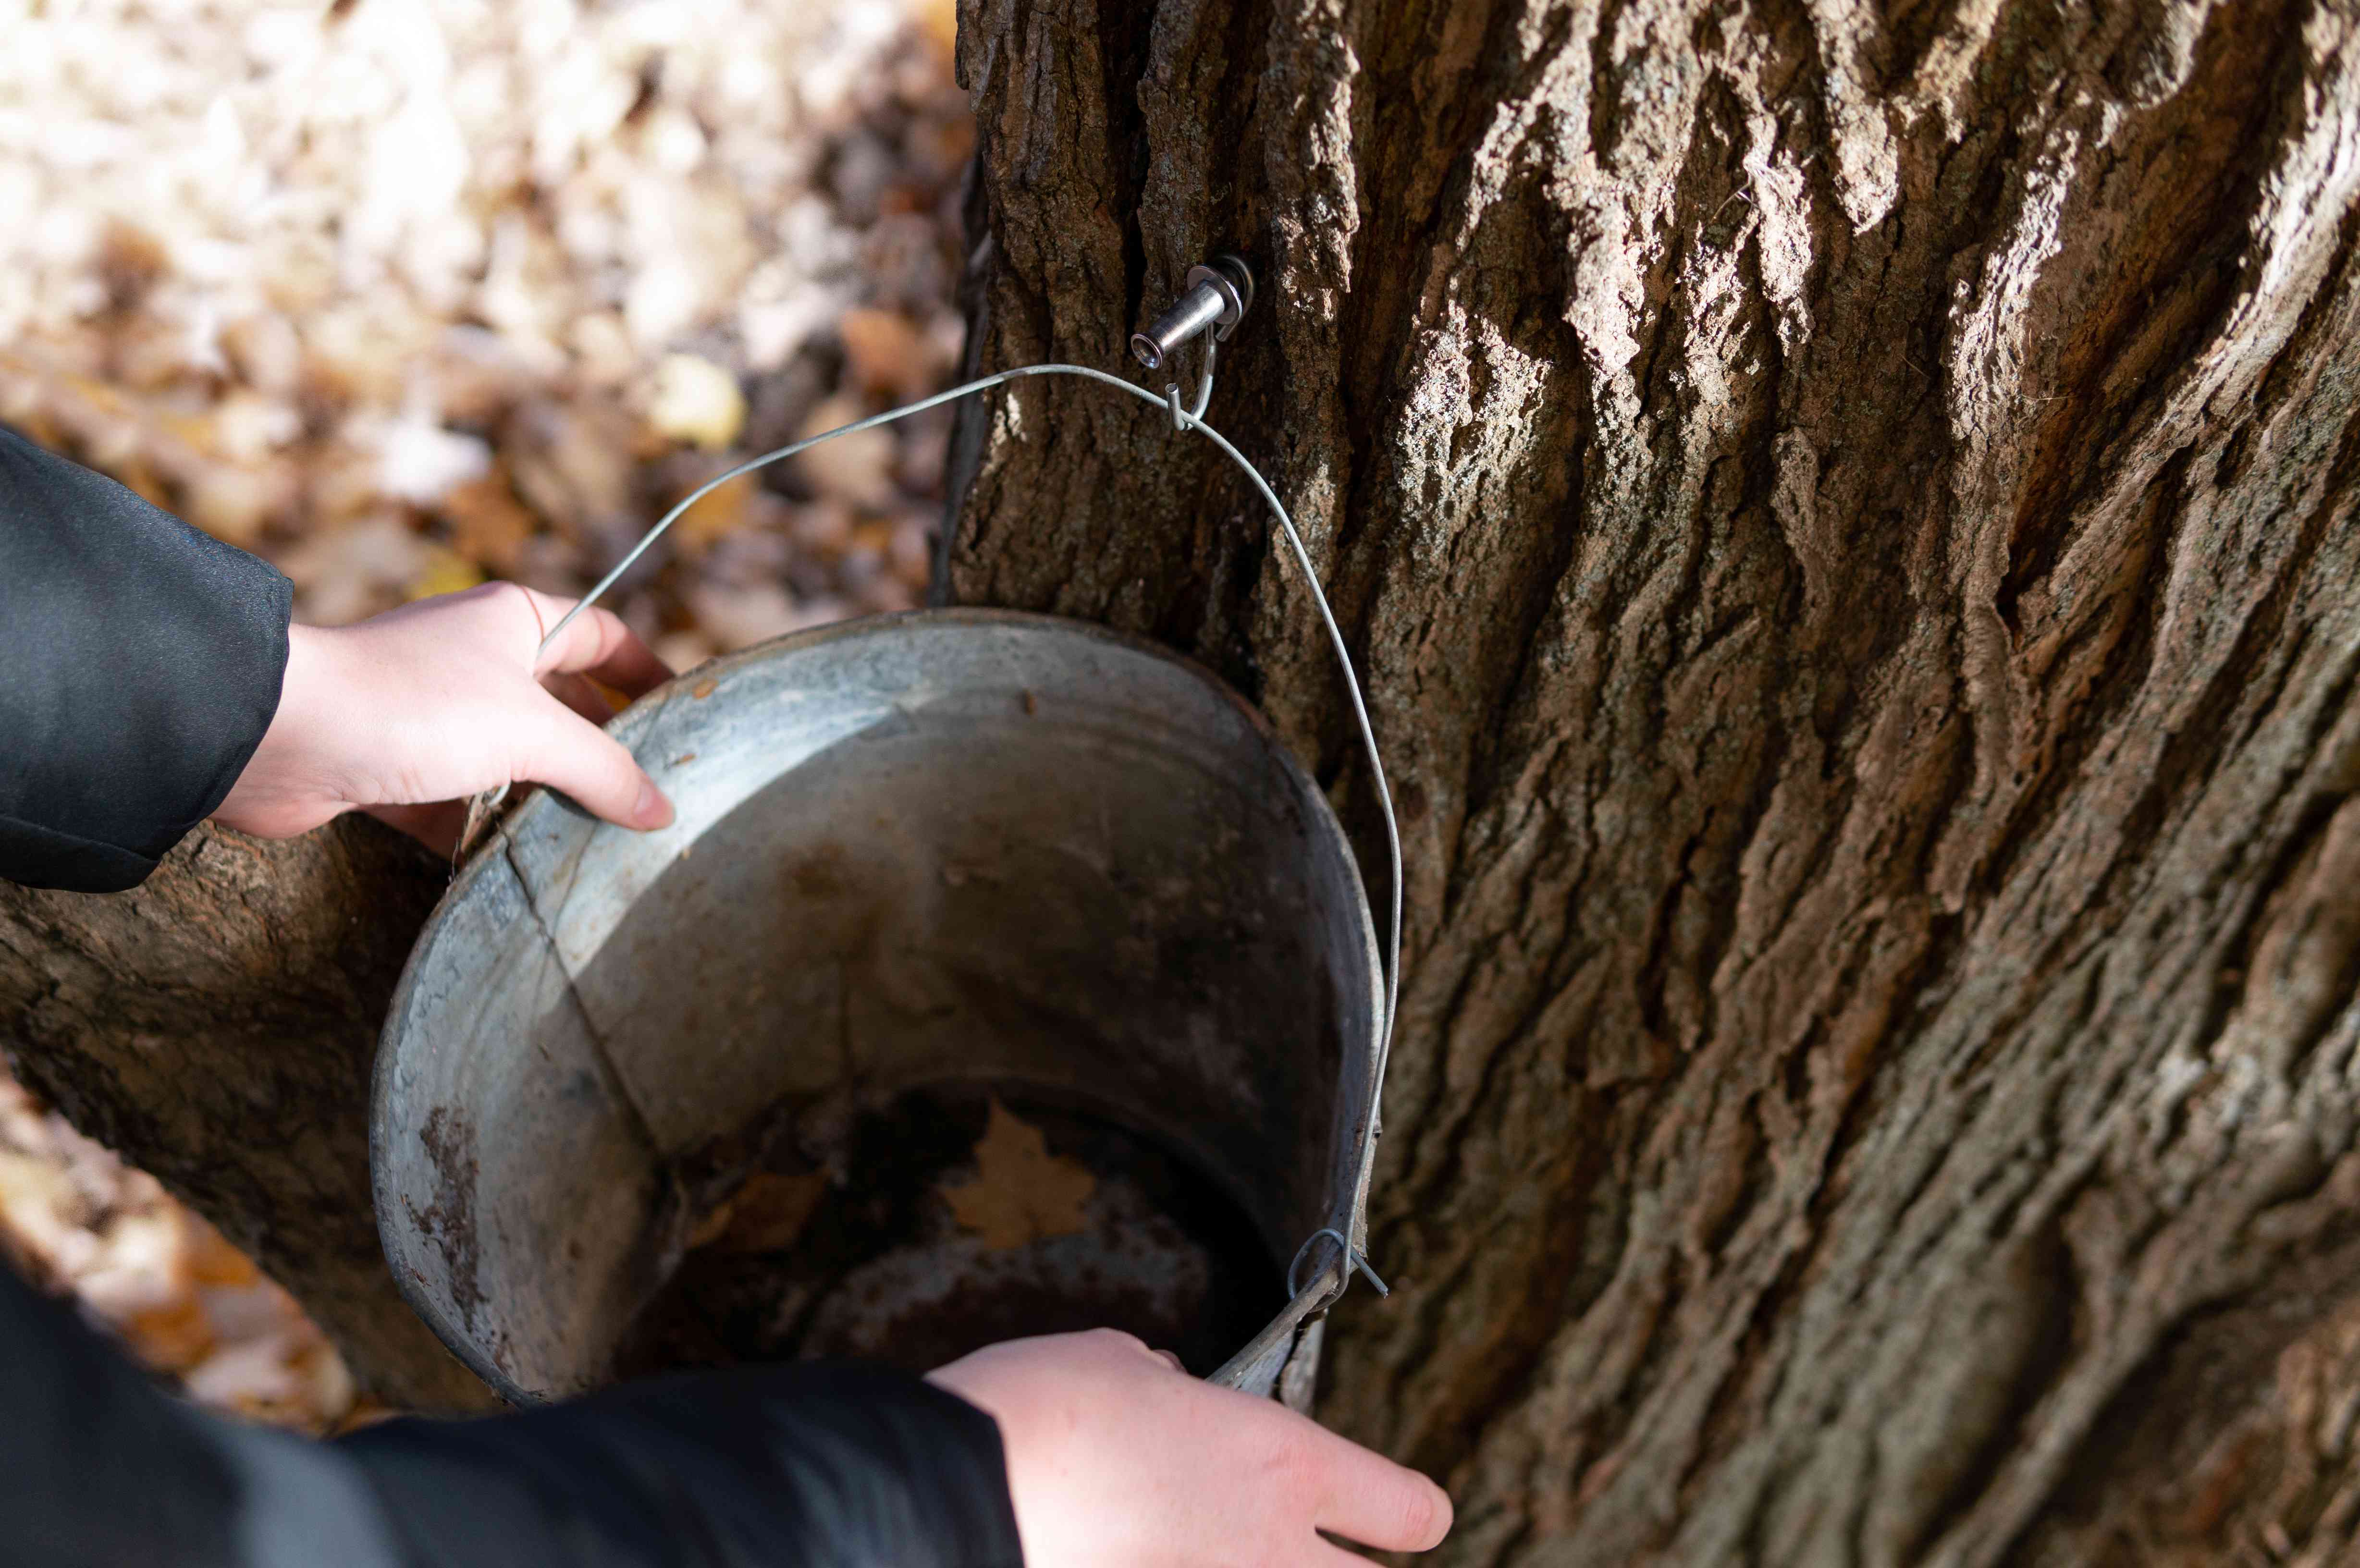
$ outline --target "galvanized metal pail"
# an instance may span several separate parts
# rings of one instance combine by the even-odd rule
[[[1320,1270],[1290,1297],[1284,1265],[1319,1231],[1361,1242],[1383,994],[1374,928],[1354,858],[1321,792],[1251,707],[1205,670],[1149,643],[1076,622],[1005,612],[947,609],[856,622],[788,637],[705,667],[639,702],[612,727],[678,805],[675,825],[648,835],[605,826],[548,791],[529,798],[462,871],[411,954],[377,1058],[371,1160],[383,1247],[406,1296],[461,1360],[512,1401],[556,1398],[639,1368],[761,1352],[932,1355],[1088,1312],[1145,1312],[1148,1334],[1226,1337],[1194,1358],[1230,1385],[1306,1399],[1320,1309],[1342,1288],[1343,1247],[1306,1253]],[[1012,1171],[1013,1192],[952,1214],[994,1160]],[[687,1279],[701,1295],[666,1315]]]

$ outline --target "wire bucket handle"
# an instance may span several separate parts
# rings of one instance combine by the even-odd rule
[[[1390,1292],[1366,1258],[1365,1199],[1380,1130],[1378,1111],[1397,1010],[1404,873],[1396,817],[1363,691],[1343,637],[1299,532],[1268,480],[1231,441],[1202,418],[1212,393],[1218,350],[1251,305],[1254,289],[1251,271],[1240,258],[1225,254],[1187,274],[1186,292],[1131,343],[1135,355],[1150,369],[1160,368],[1187,343],[1202,341],[1203,359],[1195,397],[1185,404],[1177,383],[1167,385],[1164,396],[1099,369],[1065,363],[1043,363],[1004,370],[764,452],[703,484],[666,512],[544,637],[543,649],[553,644],[574,618],[596,603],[698,500],[729,482],[839,437],[886,425],[1022,379],[1054,376],[1076,376],[1140,399],[1168,413],[1175,436],[1194,432],[1207,440],[1247,477],[1276,519],[1318,614],[1344,683],[1381,809],[1389,861],[1390,896],[1382,956],[1383,994],[1367,1111],[1360,1127],[1349,1228],[1324,1226],[1306,1238],[1290,1264],[1286,1284],[1288,1306],[1208,1380],[1233,1387],[1267,1388],[1285,1364],[1303,1325],[1342,1296],[1353,1274],[1363,1275],[1382,1296]],[[486,815],[506,794],[505,786],[480,800]],[[1314,1259],[1321,1264],[1307,1280],[1297,1278]]]

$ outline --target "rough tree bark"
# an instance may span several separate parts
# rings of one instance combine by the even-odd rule
[[[1340,1312],[1323,1411],[1333,1423],[1447,1476],[1461,1504],[1448,1563],[2098,1563],[2333,1561],[2360,1542],[2360,16],[2350,0],[1734,2],[966,0],[960,56],[981,117],[971,354],[988,367],[1053,356],[1111,365],[1193,261],[1227,244],[1254,254],[1264,300],[1229,354],[1211,416],[1272,471],[1306,528],[1369,680],[1407,836],[1409,960],[1374,1248],[1397,1291]],[[359,1137],[373,1018],[439,877],[359,825],[272,850],[207,833],[111,912],[0,890],[0,1033],[34,1082],[261,1250],[396,1398],[464,1398],[372,1269]],[[946,593],[1112,621],[1193,650],[1263,702],[1368,840],[1371,802],[1307,608],[1237,480],[1098,389],[1030,383],[963,427]]]
[[[2344,0],[964,0],[959,62],[980,116],[972,360],[1112,363],[1194,261],[1234,245],[1261,263],[1265,301],[1227,353],[1210,417],[1269,467],[1307,532],[1369,681],[1408,844],[1408,962],[1373,1250],[1400,1288],[1342,1311],[1322,1410],[1339,1427],[1448,1476],[1461,1507],[1450,1563],[2115,1563],[2333,1558],[2360,1549],[2360,10]],[[1196,651],[1264,703],[1371,844],[1366,782],[1308,607],[1235,477],[1095,387],[1029,382],[967,423],[949,593],[1112,621]]]
[[[491,1392],[447,1354],[396,1291],[375,1234],[366,1147],[370,1071],[382,1018],[411,942],[447,882],[449,867],[377,822],[352,817],[300,841],[268,844],[204,825],[176,848],[138,891],[105,898],[28,890],[0,881],[0,1040],[20,1076],[78,1126],[144,1166],[293,1290],[334,1339],[362,1387],[404,1408],[462,1410],[494,1407]]]

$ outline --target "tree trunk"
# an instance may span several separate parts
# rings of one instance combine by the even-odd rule
[[[31,891],[0,881],[0,1038],[20,1076],[79,1127],[150,1171],[296,1294],[335,1341],[362,1388],[404,1409],[482,1409],[497,1404],[486,1388],[446,1353],[398,1294],[383,1259],[371,1211],[367,1146],[370,1069],[384,1013],[413,939],[448,879],[448,867],[377,822],[354,817],[300,840],[271,844],[205,825],[190,835],[138,891],[110,898]]]
[[[2322,1563],[2360,1541],[2352,1410],[2360,1399],[2360,15],[2347,0],[1786,5],[965,0],[959,60],[980,116],[970,357],[981,368],[1055,358],[1109,366],[1207,252],[1236,246],[1260,266],[1263,296],[1226,352],[1209,417],[1268,469],[1305,529],[1368,681],[1406,838],[1408,957],[1373,1246],[1395,1294],[1341,1309],[1322,1410],[1340,1429],[1445,1475],[1460,1504],[1451,1563]],[[1193,650],[1263,703],[1372,850],[1372,801],[1313,616],[1251,495],[1215,455],[1099,387],[1033,381],[1000,394],[963,426],[948,594],[1113,622]]]

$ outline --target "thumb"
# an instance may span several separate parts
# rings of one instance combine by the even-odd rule
[[[596,726],[545,694],[541,721],[532,730],[513,770],[519,779],[546,785],[562,791],[601,819],[640,831],[667,827],[673,820],[673,808],[625,747]]]

